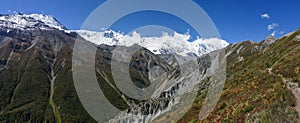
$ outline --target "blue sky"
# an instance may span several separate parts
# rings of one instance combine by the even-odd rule
[[[300,6],[300,1],[296,0],[195,0],[195,2],[205,10],[213,21],[218,29],[223,39],[224,39],[231,43],[243,41],[247,40],[260,41],[267,37],[269,35],[276,31],[276,37],[278,37],[289,32],[297,30],[300,26],[300,15],[297,13],[300,11],[299,4]],[[26,13],[40,13],[53,15],[68,28],[74,30],[80,28],[82,24],[92,11],[105,1],[103,0],[2,0],[0,6],[0,13],[4,14],[7,13],[11,13],[14,11]],[[151,24],[166,26],[180,33],[185,33],[189,28],[191,35],[197,35],[189,25],[181,20],[164,13],[154,12],[150,11],[128,15],[113,25],[112,29],[128,33],[132,28],[144,25]],[[173,5],[177,3],[169,3]],[[265,13],[264,17],[261,16]],[[194,13],[196,17],[197,13]]]

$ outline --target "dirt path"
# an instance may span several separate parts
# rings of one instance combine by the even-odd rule
[[[300,89],[298,83],[294,83],[290,82],[284,78],[283,77],[281,78],[283,83],[286,85],[287,89],[291,90],[291,91],[295,97],[296,99],[296,106],[294,107],[298,113],[298,117],[300,118]],[[268,68],[269,75],[270,74],[274,76],[277,76],[272,72],[272,68]]]
[[[299,119],[300,117],[300,89],[298,85],[298,83],[293,83],[289,82],[284,78],[282,78],[282,81],[286,84],[288,89],[291,90],[296,99],[296,107],[294,107],[298,113]]]

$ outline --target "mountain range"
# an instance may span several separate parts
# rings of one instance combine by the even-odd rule
[[[0,15],[0,122],[30,122],[34,123],[45,122],[94,122],[98,121],[84,109],[80,95],[77,95],[73,80],[74,74],[72,64],[79,64],[85,62],[84,58],[89,57],[90,53],[75,57],[71,55],[75,48],[75,41],[79,40],[96,48],[95,63],[95,70],[98,83],[108,101],[122,112],[114,117],[110,116],[99,118],[105,122],[192,122],[298,122],[300,107],[300,97],[297,91],[300,80],[300,65],[299,61],[300,39],[300,30],[288,34],[278,39],[272,36],[267,37],[265,41],[259,42],[245,41],[240,43],[230,44],[223,40],[215,38],[190,40],[190,35],[175,33],[171,35],[166,34],[156,37],[141,37],[138,33],[124,34],[110,30],[95,32],[84,30],[69,30],[52,16],[37,14],[15,14],[13,15]],[[119,90],[113,77],[112,59],[114,50],[119,47],[127,49],[138,48],[128,63],[117,63],[121,66],[129,65],[129,73],[133,84],[140,88],[146,88],[153,85],[161,90],[151,94],[154,99],[142,101],[134,99],[124,94]],[[223,50],[226,61],[226,72],[224,89],[219,101],[206,118],[202,120],[198,119],[201,106],[206,104],[205,98],[209,91],[210,85],[215,85],[218,77],[209,71],[215,70],[218,72],[222,71],[221,67],[214,68],[223,64],[217,64],[215,54],[222,54]],[[194,60],[183,65],[181,61],[186,61],[187,57]],[[84,87],[89,87],[87,80],[81,82]],[[195,95],[195,100],[190,99],[186,94]],[[191,108],[182,105],[190,103]],[[107,112],[98,112],[102,115]]]
[[[111,45],[117,45],[126,46],[128,47],[134,44],[137,44],[144,47],[148,49],[155,54],[178,54],[182,56],[200,56],[216,50],[221,49],[229,45],[230,44],[225,41],[217,38],[203,39],[197,39],[194,41],[189,41],[191,37],[189,34],[181,34],[174,32],[174,34],[170,35],[166,33],[159,37],[141,37],[139,33],[135,32],[131,34],[127,34],[127,35],[110,30],[102,32],[95,32],[83,30],[76,30],[78,31],[74,31],[87,40],[98,45],[102,44]]]

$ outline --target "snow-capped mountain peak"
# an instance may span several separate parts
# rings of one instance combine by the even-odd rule
[[[46,29],[51,29],[66,30],[65,26],[64,26],[53,17],[54,16],[39,14],[25,14],[17,13],[19,14],[14,14],[10,15],[6,14],[0,14],[0,26],[10,28],[15,28],[24,30],[25,29],[31,29],[35,28]]]
[[[97,32],[84,30],[77,30],[75,31],[74,31],[87,40],[98,45],[102,44],[111,45],[131,46],[135,44],[137,44],[146,48],[155,54],[176,54],[174,53],[184,56],[199,56],[225,47],[229,45],[225,40],[220,39],[216,38],[204,39],[199,38],[191,42],[189,41],[191,37],[191,35],[187,34],[180,34],[176,32],[172,35],[165,33],[160,36],[154,37],[142,37],[139,33],[135,32],[133,32],[130,34],[124,34],[110,30],[101,32]]]
[[[172,34],[164,33],[160,36],[148,37],[142,37],[138,32],[133,32],[130,34],[125,34],[111,30],[106,30],[101,32],[97,32],[82,30],[77,30],[73,32],[75,32],[87,40],[98,45],[102,44],[111,45],[131,46],[137,44],[146,48],[155,54],[176,54],[184,56],[199,56],[222,48],[227,46],[229,44],[225,41],[217,38],[205,39],[198,38],[194,41],[190,41],[191,37],[188,33],[182,34],[175,32]],[[25,14],[20,13],[16,14],[0,14],[0,28],[9,33],[12,29],[29,30],[33,30],[37,29],[46,30],[61,30],[65,32],[69,33],[70,31],[66,29],[64,25],[63,25],[52,16],[48,15],[38,14]]]

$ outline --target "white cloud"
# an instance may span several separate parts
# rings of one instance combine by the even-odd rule
[[[265,13],[261,15],[261,18],[264,18],[269,19],[270,17],[268,13]]]
[[[267,29],[268,27],[268,30],[272,30],[280,25],[276,24],[278,23],[273,23],[269,25],[268,25]]]
[[[284,31],[280,31],[279,34],[284,34],[285,32]]]

